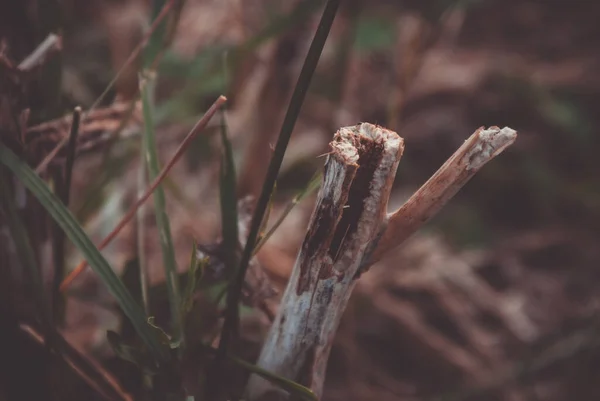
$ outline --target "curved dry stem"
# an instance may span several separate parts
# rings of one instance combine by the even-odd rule
[[[387,226],[371,258],[365,264],[365,268],[380,260],[384,255],[400,245],[438,212],[482,167],[514,142],[517,135],[516,131],[507,127],[501,129],[493,126],[487,129],[481,127],[476,131],[400,209],[389,215]]]

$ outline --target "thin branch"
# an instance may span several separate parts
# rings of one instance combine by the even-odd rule
[[[196,124],[184,139],[169,162],[165,165],[160,173],[150,185],[142,197],[138,199],[108,236],[105,237],[98,246],[98,249],[101,250],[109,244],[118,234],[122,229],[135,215],[137,210],[150,196],[155,189],[167,175],[189,146],[191,142],[207,125],[216,112],[227,100],[224,96],[220,96],[213,104],[205,114]],[[61,285],[61,291],[64,291],[71,283],[84,269],[87,265],[87,261],[83,260],[65,279]]]
[[[401,208],[389,215],[387,227],[372,255],[364,265],[366,267],[380,260],[384,255],[400,245],[438,212],[481,168],[515,141],[517,134],[513,129],[506,127],[502,129],[494,126],[487,129],[479,128]]]

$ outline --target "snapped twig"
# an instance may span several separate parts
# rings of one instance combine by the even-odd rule
[[[326,365],[333,338],[354,285],[363,258],[377,238],[385,219],[388,198],[403,148],[403,141],[396,133],[374,125],[364,123],[357,126],[342,128],[337,132],[331,145],[333,151],[328,156],[315,210],[276,318],[260,355],[258,366],[310,388],[319,397],[322,391]],[[250,399],[257,400],[282,391],[260,377],[255,376],[250,379],[248,390]]]
[[[517,134],[515,130],[507,127],[501,129],[493,126],[487,129],[481,127],[472,134],[465,142],[437,171],[400,209],[389,215],[387,227],[372,255],[364,264],[369,265],[378,261],[387,253],[401,244],[439,211],[481,168],[515,141]]]
[[[516,140],[516,131],[509,128],[479,128],[455,153],[398,211],[387,215],[386,210],[389,193],[403,148],[403,141],[395,132],[363,122],[360,126],[342,128],[336,134],[325,167],[323,182],[307,232],[278,312],[259,357],[257,366],[310,388],[317,396],[321,395],[328,356],[335,333],[357,278],[373,263],[398,246],[442,208],[475,173]],[[285,399],[286,395],[280,390],[259,377],[252,376],[248,388],[249,398],[253,401],[272,398]]]

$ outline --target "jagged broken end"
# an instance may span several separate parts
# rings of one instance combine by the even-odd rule
[[[370,142],[376,145],[383,145],[383,149],[385,153],[390,151],[395,153],[399,151],[401,155],[404,148],[404,141],[396,132],[392,131],[378,125],[367,123],[362,123],[357,125],[340,128],[335,135],[331,145],[333,150],[345,154],[355,162],[358,161],[358,149],[361,142]]]
[[[518,132],[508,127],[501,128],[493,126],[486,129],[480,129],[477,134],[476,141],[471,149],[466,155],[468,161],[466,169],[469,170],[478,170],[486,163],[498,155],[514,142]]]
[[[334,136],[326,164],[322,184],[306,235],[278,311],[258,361],[258,366],[311,388],[317,395],[321,395],[331,343],[361,267],[361,263],[371,243],[378,234],[386,216],[387,201],[397,167],[403,148],[403,140],[394,132],[373,124],[364,123],[339,129]],[[247,388],[251,399],[259,399],[274,387],[259,378],[253,376]]]
[[[339,271],[347,271],[347,267],[353,265],[352,261],[365,251],[364,246],[371,241],[378,235],[380,225],[384,222],[387,209],[387,202],[398,164],[404,149],[404,141],[397,133],[380,126],[368,123],[362,123],[358,125],[340,128],[331,143],[332,152],[338,159],[342,159],[346,162],[352,161],[358,168],[349,191],[348,202],[345,206],[344,212],[333,239],[331,248],[337,250],[332,258],[334,263],[334,268]]]

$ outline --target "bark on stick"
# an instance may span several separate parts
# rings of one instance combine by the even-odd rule
[[[275,320],[264,345],[258,363],[260,367],[309,387],[320,397],[323,385],[326,365],[334,336],[361,267],[361,262],[374,246],[385,224],[389,194],[403,149],[403,140],[396,133],[368,123],[339,129],[330,145],[332,149],[326,161],[323,182],[305,239],[303,243]],[[250,400],[287,399],[286,393],[257,376],[253,376],[249,381],[248,391]]]
[[[501,128],[494,126],[485,129],[480,126],[464,143],[438,170],[401,208],[390,214],[387,226],[371,258],[365,262],[365,268],[378,261],[389,252],[400,245],[433,217],[483,166],[499,154],[516,140],[517,132],[509,127]]]

